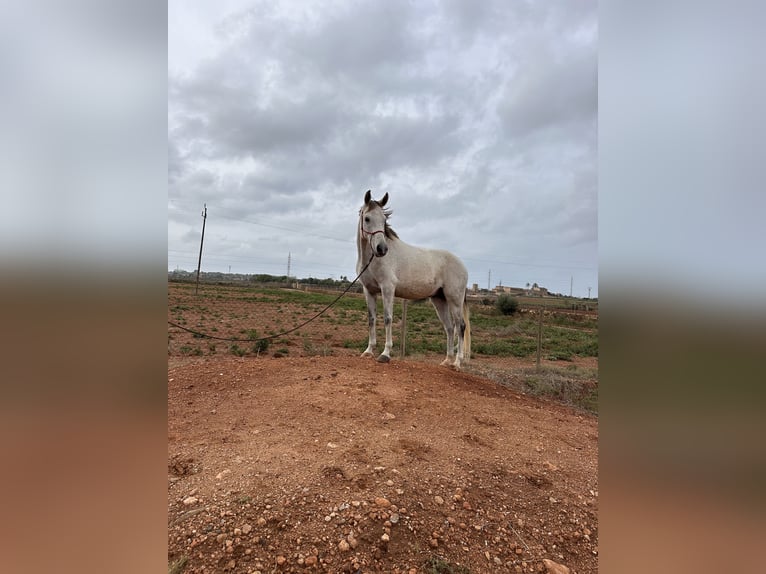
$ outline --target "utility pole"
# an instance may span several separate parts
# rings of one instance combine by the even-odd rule
[[[198,292],[198,289],[200,272],[202,252],[203,247],[205,226],[207,214],[206,204],[203,204],[204,208],[202,213],[203,221],[201,240],[197,272],[196,277],[195,296]]]
[[[291,271],[291,252],[289,252],[288,255],[287,272],[287,276],[289,282]]]
[[[490,290],[491,276],[491,268],[488,273],[488,285],[487,289],[488,291]]]
[[[572,297],[573,278],[573,276],[570,276],[570,295],[568,296]]]
[[[588,287],[588,299],[590,299],[591,295],[591,287]]]

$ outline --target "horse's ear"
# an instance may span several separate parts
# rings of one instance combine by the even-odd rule
[[[379,204],[382,208],[387,203],[388,199],[388,193],[386,193],[381,200],[378,201]]]
[[[369,203],[371,199],[371,190],[368,190],[365,195],[364,197],[364,201],[365,205],[369,204]]]

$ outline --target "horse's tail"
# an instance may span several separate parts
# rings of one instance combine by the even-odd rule
[[[463,344],[464,360],[468,361],[471,357],[471,336],[470,317],[470,313],[467,301],[467,297],[464,297],[463,312],[463,318],[465,325],[465,329],[463,339]]]

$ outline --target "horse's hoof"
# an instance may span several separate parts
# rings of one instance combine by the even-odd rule
[[[440,366],[451,366],[452,364],[450,360],[448,359],[444,359],[440,364]]]
[[[391,358],[389,356],[382,354],[377,358],[377,362],[383,363],[387,363],[390,362]]]
[[[360,358],[371,357],[373,357],[373,355],[371,352],[367,351],[360,355]]]

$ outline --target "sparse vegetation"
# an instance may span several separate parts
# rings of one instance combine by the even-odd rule
[[[180,349],[181,354],[189,356],[199,356],[203,354],[201,349],[199,347],[187,345],[183,345]]]
[[[273,346],[277,347],[270,357],[329,356],[343,349],[361,353],[367,345],[367,312],[365,300],[360,294],[350,293],[342,298],[319,320],[298,331],[273,340],[259,338],[265,333],[274,336],[303,322],[335,299],[338,293],[240,285],[205,285],[198,298],[184,283],[171,283],[168,292],[169,315],[175,323],[193,325],[197,331],[253,341],[249,344],[233,343],[227,351],[234,356],[265,356]],[[513,357],[534,363],[537,350],[538,317],[544,301],[504,294],[499,297],[471,303],[472,351],[475,358],[498,359]],[[586,357],[598,357],[598,315],[592,312],[577,312],[565,307],[556,308],[545,306],[542,325],[542,358],[549,367],[554,362],[566,365]],[[406,355],[421,360],[446,353],[446,336],[432,305],[427,300],[408,303]],[[592,376],[592,386],[581,391],[579,383],[572,385],[549,374],[524,375],[529,381],[518,390],[531,394],[541,394],[594,411],[597,403],[597,372]],[[169,337],[169,353],[186,356],[213,355],[219,352],[213,343],[197,344],[198,336],[172,331],[173,337]],[[402,301],[397,299],[394,306],[393,356],[398,356],[401,342]],[[382,351],[384,339],[381,302],[378,301],[378,352]]]

